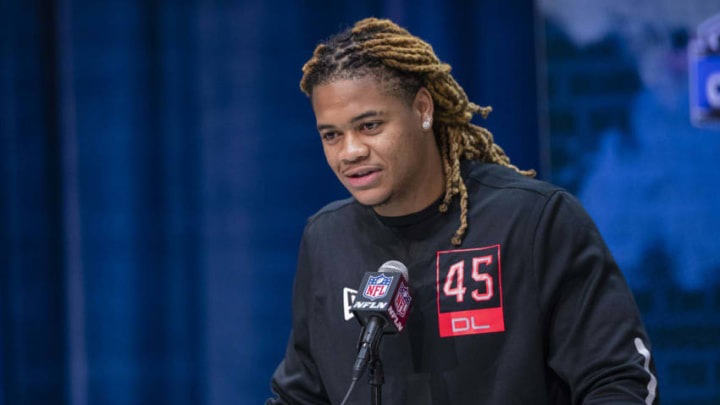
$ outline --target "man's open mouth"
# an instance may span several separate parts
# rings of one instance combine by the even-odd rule
[[[379,170],[375,169],[372,169],[374,170],[367,170],[349,175],[349,177],[356,178],[363,177]]]

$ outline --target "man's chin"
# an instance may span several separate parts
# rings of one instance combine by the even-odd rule
[[[356,200],[359,203],[364,206],[370,207],[374,209],[381,208],[389,203],[391,199],[391,195],[383,196],[377,196],[373,198],[355,195],[353,195]]]

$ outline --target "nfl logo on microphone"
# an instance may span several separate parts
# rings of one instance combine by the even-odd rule
[[[406,315],[411,299],[407,286],[403,283],[399,286],[399,291],[395,300],[395,307],[400,317],[404,317]]]
[[[374,277],[373,276],[369,277],[368,281],[365,288],[363,292],[363,296],[371,300],[374,300],[382,298],[387,294],[390,285],[394,277],[387,277],[382,274]]]

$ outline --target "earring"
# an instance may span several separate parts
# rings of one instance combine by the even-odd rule
[[[429,118],[428,120],[424,121],[422,125],[423,129],[426,130],[430,129],[431,125]]]

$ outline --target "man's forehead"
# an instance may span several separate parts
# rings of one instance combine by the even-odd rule
[[[396,100],[382,92],[374,81],[370,81],[359,79],[352,80],[343,80],[317,86],[313,92],[312,103],[318,125],[344,123],[351,122],[361,115],[375,112],[371,115],[386,115]]]

